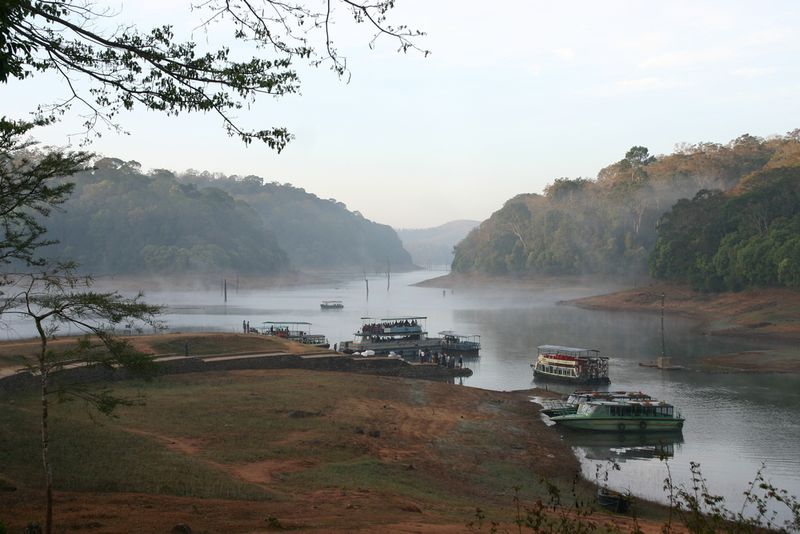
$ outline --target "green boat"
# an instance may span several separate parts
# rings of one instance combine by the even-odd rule
[[[664,402],[632,401],[603,401],[587,401],[580,405],[576,413],[551,417],[552,421],[569,428],[584,430],[615,432],[638,432],[681,431],[684,419],[672,404]]]

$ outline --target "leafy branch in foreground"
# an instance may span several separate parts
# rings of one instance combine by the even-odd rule
[[[6,265],[14,261],[41,266],[43,261],[35,256],[36,249],[54,242],[42,238],[46,231],[37,216],[47,216],[56,208],[65,202],[72,191],[73,185],[69,183],[55,182],[54,178],[70,175],[85,169],[92,155],[86,152],[51,150],[43,153],[33,150],[34,142],[23,138],[34,126],[43,125],[41,121],[36,123],[12,121],[2,117],[0,121],[0,233],[0,265]]]
[[[136,321],[155,326],[160,308],[142,302],[142,294],[129,299],[115,292],[98,292],[91,290],[92,278],[75,276],[73,264],[67,263],[53,266],[41,272],[7,275],[10,283],[5,314],[34,322],[41,345],[36,360],[29,368],[39,378],[41,401],[41,447],[46,489],[46,510],[45,533],[52,533],[52,507],[53,475],[49,455],[49,440],[48,416],[52,395],[59,400],[78,399],[104,414],[111,414],[117,406],[134,404],[132,400],[114,396],[109,389],[91,389],[78,383],[71,384],[66,380],[58,380],[56,386],[51,388],[51,381],[56,371],[83,366],[113,369],[121,368],[136,376],[150,377],[154,373],[155,365],[151,357],[136,350],[127,341],[114,338],[113,327],[121,322]],[[49,347],[48,343],[63,326],[75,327],[86,335],[73,347],[60,351]],[[100,341],[99,347],[91,344],[92,339]]]
[[[711,493],[701,471],[699,463],[691,462],[690,467],[691,478],[689,487],[674,484],[670,471],[664,482],[664,489],[668,494],[672,505],[671,509],[680,519],[682,524],[693,534],[700,534],[722,532],[733,534],[751,534],[765,531],[794,532],[800,530],[800,502],[785,490],[776,488],[764,475],[765,465],[761,466],[743,494],[745,498],[739,512],[733,512],[726,507],[724,497]],[[779,507],[785,507],[789,513],[789,518],[781,522],[778,516]],[[673,531],[669,522],[663,530],[666,534]]]
[[[667,474],[663,487],[669,502],[667,520],[659,526],[662,534],[680,533],[701,534],[757,534],[773,532],[787,533],[800,531],[800,501],[785,490],[775,487],[764,475],[765,466],[763,464],[743,493],[744,500],[738,513],[726,508],[724,497],[711,493],[698,463],[690,462],[691,479],[688,486],[674,481],[669,465],[664,458]],[[520,499],[520,487],[515,487],[513,501],[514,510],[513,517],[500,521],[490,520],[483,509],[477,507],[473,519],[467,523],[468,530],[482,532],[487,525],[489,533],[508,532],[504,525],[513,524],[517,533],[529,531],[542,534],[566,534],[600,532],[642,534],[643,530],[636,513],[636,506],[632,506],[630,520],[620,515],[611,516],[596,513],[596,508],[580,499],[575,489],[577,480],[573,481],[571,504],[566,503],[562,490],[550,480],[542,479],[547,495],[545,499],[539,498],[529,505]],[[619,470],[619,465],[612,461],[609,468],[597,466],[596,476],[597,488],[607,488],[607,475],[609,470]],[[788,518],[779,519],[781,508],[788,512]],[[627,493],[633,505],[637,502]],[[603,485],[599,483],[603,473]]]
[[[347,72],[346,59],[333,47],[332,28],[337,5],[350,14],[356,23],[368,25],[374,32],[370,46],[382,35],[398,41],[400,50],[419,49],[413,41],[423,33],[401,25],[388,24],[387,17],[396,0],[361,2],[349,0],[325,0],[320,10],[307,7],[308,2],[277,0],[203,0],[192,8],[206,14],[201,27],[207,30],[211,24],[228,23],[234,41],[242,48],[255,48],[259,54],[249,59],[238,59],[242,54],[226,46],[202,52],[195,41],[180,42],[168,24],[145,31],[130,26],[121,26],[103,31],[115,14],[108,9],[100,9],[90,0],[6,0],[0,7],[0,83],[13,78],[24,79],[36,72],[55,71],[64,81],[68,89],[66,98],[54,104],[40,107],[40,112],[51,115],[61,113],[77,102],[89,110],[84,125],[88,134],[100,123],[119,130],[113,119],[123,109],[130,110],[137,104],[168,115],[177,115],[183,112],[210,112],[219,116],[227,133],[247,143],[258,139],[279,152],[292,139],[291,133],[281,127],[250,131],[241,127],[232,114],[264,95],[278,97],[298,91],[299,79],[292,66],[294,59],[309,60],[314,66],[329,62],[340,77]],[[88,83],[88,94],[81,88]]]

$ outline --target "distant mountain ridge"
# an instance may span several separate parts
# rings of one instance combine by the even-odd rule
[[[395,271],[410,270],[415,266],[392,227],[370,221],[333,199],[325,200],[289,184],[268,183],[256,176],[238,177],[191,171],[179,174],[161,168],[144,172],[138,162],[105,157],[95,161],[95,168],[64,178],[76,184],[74,192],[61,209],[53,212],[47,221],[48,237],[59,241],[46,249],[48,257],[75,260],[83,271],[99,274],[180,273],[230,271],[253,274],[271,274],[299,269],[312,270]]]
[[[478,225],[481,221],[469,220],[454,220],[432,228],[416,229],[395,229],[405,248],[410,253],[414,263],[421,266],[444,265],[451,265],[453,258],[453,250],[456,244],[466,237],[469,232]]]
[[[235,271],[244,273],[270,274],[289,270],[288,257],[254,209],[217,188],[198,188],[192,185],[180,183],[171,172],[160,170],[143,174],[137,162],[125,162],[116,158],[102,158],[95,163],[95,168],[66,178],[75,184],[75,190],[61,209],[53,211],[47,221],[48,238],[57,239],[57,243],[46,248],[46,253],[53,258],[75,260],[83,271],[101,274],[172,273]]]
[[[245,177],[216,175],[188,171],[177,176],[179,182],[196,186],[219,188],[238,200],[245,202],[257,212],[268,229],[274,233],[281,248],[286,251],[292,266],[316,270],[325,269],[349,269],[359,271],[385,271],[387,267],[394,271],[410,270],[414,267],[412,260],[395,231],[391,227],[368,220],[356,211],[349,211],[346,205],[333,199],[322,199],[290,184],[268,182],[261,177],[250,175]]]

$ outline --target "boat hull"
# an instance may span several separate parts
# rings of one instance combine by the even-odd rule
[[[676,432],[682,429],[684,420],[677,418],[663,418],[635,417],[627,418],[583,417],[567,415],[552,417],[551,419],[562,426],[573,429],[607,432]]]
[[[339,349],[344,353],[362,352],[368,350],[374,351],[376,355],[381,356],[387,355],[391,352],[404,357],[413,357],[419,354],[419,350],[433,351],[437,351],[441,350],[441,340],[434,338],[428,338],[419,340],[412,340],[376,342],[358,342],[342,341],[339,345]]]
[[[610,379],[606,376],[602,377],[598,377],[586,378],[578,376],[558,375],[546,373],[534,368],[533,373],[535,379],[553,382],[589,385],[606,385],[611,383]]]

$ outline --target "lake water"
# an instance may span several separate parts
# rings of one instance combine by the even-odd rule
[[[763,463],[767,479],[794,495],[800,495],[800,377],[796,375],[709,373],[691,369],[699,357],[765,348],[761,345],[737,339],[706,336],[693,331],[693,323],[680,317],[665,317],[666,350],[676,364],[688,366],[688,370],[667,372],[638,366],[638,362],[654,359],[661,351],[659,315],[592,311],[556,304],[561,300],[603,292],[614,287],[580,287],[533,290],[498,289],[448,290],[415,287],[410,285],[444,273],[426,271],[394,274],[388,291],[385,276],[370,276],[370,294],[367,300],[363,277],[293,287],[263,289],[228,286],[228,302],[223,304],[221,291],[150,291],[146,300],[167,305],[166,321],[171,330],[211,329],[240,332],[243,319],[258,327],[262,321],[309,321],[312,325],[309,332],[325,334],[332,343],[352,339],[363,317],[427,316],[427,330],[433,335],[442,330],[481,335],[481,356],[464,360],[474,372],[462,385],[497,390],[517,390],[546,385],[534,383],[530,367],[538,344],[552,344],[596,348],[609,357],[612,390],[640,390],[676,405],[687,419],[681,438],[659,442],[660,438],[642,442],[638,438],[568,434],[564,438],[576,449],[586,477],[594,480],[596,465],[613,458],[622,468],[610,473],[610,486],[664,501],[663,481],[668,471],[659,456],[666,454],[675,482],[687,482],[690,461],[699,462],[712,492],[723,495],[737,512],[744,491]],[[321,311],[321,300],[343,300],[343,310]],[[31,335],[23,325],[11,325],[8,336]],[[531,417],[539,417],[536,406],[532,404]]]

